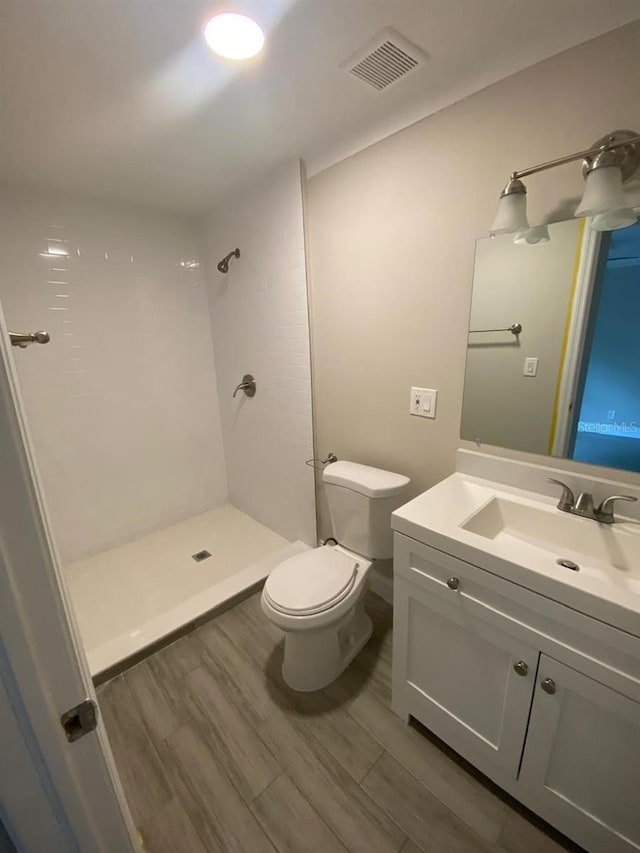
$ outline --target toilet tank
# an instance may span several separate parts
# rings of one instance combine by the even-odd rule
[[[344,547],[369,559],[387,559],[393,556],[393,542],[391,526],[391,513],[406,501],[406,495],[410,480],[406,476],[348,461],[339,461],[325,466],[323,477],[332,525],[332,536]]]

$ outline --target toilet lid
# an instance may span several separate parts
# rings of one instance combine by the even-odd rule
[[[301,616],[322,612],[334,606],[347,596],[355,582],[358,565],[356,560],[329,546],[322,546],[287,559],[273,570],[265,583],[264,592],[270,604],[276,609],[287,614]]]

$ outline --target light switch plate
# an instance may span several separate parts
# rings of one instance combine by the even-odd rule
[[[416,387],[412,387],[410,399],[410,414],[422,417],[435,419],[436,415],[437,399],[437,390]]]
[[[538,363],[539,359],[535,357],[529,357],[525,359],[523,373],[524,376],[529,377],[536,377],[538,368]]]

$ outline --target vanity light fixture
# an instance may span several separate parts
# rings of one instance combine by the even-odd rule
[[[575,213],[576,217],[590,216],[595,217],[590,226],[596,230],[613,230],[633,224],[637,218],[624,197],[623,183],[633,176],[640,166],[640,134],[627,130],[617,130],[599,139],[591,148],[525,169],[513,172],[501,195],[496,218],[490,230],[490,235],[524,232],[529,230],[526,214],[526,188],[521,178],[578,160],[583,160],[583,173],[586,183],[584,195]]]
[[[224,58],[235,60],[243,60],[254,56],[260,52],[264,44],[265,39],[263,31],[255,21],[247,16],[235,13],[223,13],[215,16],[209,20],[204,29],[204,35],[208,45],[213,52]]]
[[[526,188],[523,182],[513,174],[511,178],[501,194],[495,220],[490,231],[491,236],[505,233],[524,232],[529,229],[526,211]]]
[[[628,227],[636,223],[639,215],[632,209],[626,208],[593,216],[590,226],[593,231],[612,231]]]
[[[536,245],[549,242],[550,238],[549,230],[547,224],[534,226],[527,229],[527,230],[516,232],[513,242],[518,245]]]

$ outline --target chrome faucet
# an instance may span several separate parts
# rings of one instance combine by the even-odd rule
[[[638,498],[627,495],[615,495],[605,498],[596,508],[591,494],[583,491],[576,499],[572,490],[563,482],[549,477],[547,481],[561,487],[563,491],[556,507],[561,511],[576,515],[607,524],[613,524],[615,520],[613,510],[615,501],[637,502]]]

